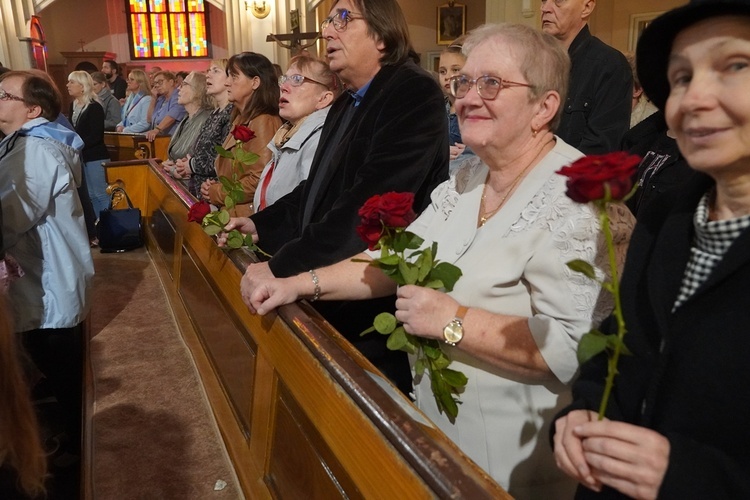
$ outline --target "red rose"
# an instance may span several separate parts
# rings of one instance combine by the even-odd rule
[[[231,133],[235,140],[243,142],[247,142],[255,138],[255,133],[245,125],[237,125],[232,129]]]
[[[383,227],[381,223],[377,222],[368,223],[363,220],[363,223],[357,226],[356,230],[361,239],[368,244],[368,248],[371,250],[375,250],[381,237],[383,231]]]
[[[567,177],[567,196],[577,203],[586,203],[591,201],[621,201],[631,192],[633,185],[633,176],[640,162],[640,157],[623,152],[616,152],[603,155],[593,155],[584,157],[557,171],[557,173]],[[606,194],[605,186],[609,186],[610,196],[605,200]]]
[[[376,220],[380,222],[384,225],[393,228],[402,228],[407,226],[416,219],[416,215],[412,208],[414,198],[414,194],[408,192],[402,193],[391,192],[381,195],[374,195],[366,202],[358,212],[363,221],[367,220],[369,221]]]
[[[187,218],[189,222],[195,222],[202,223],[203,219],[207,215],[211,212],[211,207],[209,203],[205,201],[200,201],[195,203],[190,207]]]
[[[361,223],[356,229],[360,237],[367,243],[370,250],[375,250],[385,228],[391,229],[404,228],[414,221],[416,215],[412,208],[414,197],[413,193],[402,193],[390,192],[382,195],[375,195],[368,199],[363,206],[359,209],[358,214],[361,218]]]

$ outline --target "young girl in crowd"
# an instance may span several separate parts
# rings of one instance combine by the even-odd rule
[[[448,116],[450,147],[450,171],[452,172],[466,159],[473,154],[471,149],[467,149],[462,140],[455,108],[455,99],[450,92],[450,81],[452,77],[459,75],[467,59],[462,52],[463,41],[465,37],[461,36],[448,46],[440,55],[439,62],[439,82],[444,93],[445,97],[446,112]]]

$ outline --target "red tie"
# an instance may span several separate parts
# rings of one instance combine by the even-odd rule
[[[263,181],[261,188],[260,196],[260,200],[258,210],[262,210],[267,206],[266,199],[266,194],[268,186],[269,185],[274,171],[275,165],[275,161],[273,161],[269,170],[266,176]]]

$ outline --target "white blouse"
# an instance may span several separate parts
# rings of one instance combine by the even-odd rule
[[[591,206],[575,203],[565,195],[565,178],[554,172],[581,157],[582,153],[558,138],[555,147],[524,178],[499,212],[478,229],[477,220],[488,167],[478,158],[467,160],[454,176],[433,190],[431,204],[408,229],[425,238],[425,245],[438,242],[437,259],[455,264],[464,272],[450,295],[463,305],[480,308],[494,313],[529,317],[528,326],[543,357],[558,381],[544,383],[507,372],[475,358],[456,347],[444,347],[454,361],[451,367],[464,373],[470,379],[463,393],[455,426],[437,410],[427,375],[415,384],[416,401],[419,408],[468,455],[516,498],[572,498],[575,483],[557,469],[548,441],[548,430],[552,417],[570,401],[569,384],[577,372],[576,348],[580,338],[609,313],[614,305],[608,293],[602,293],[598,283],[570,270],[566,263],[576,258],[595,263],[597,268],[607,269],[608,255],[604,241],[600,234],[598,217]],[[609,210],[617,249],[618,264],[622,267],[634,220],[626,206],[616,205]],[[472,336],[470,328],[464,335]]]

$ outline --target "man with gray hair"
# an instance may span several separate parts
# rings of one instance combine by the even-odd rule
[[[618,150],[623,136],[629,128],[633,82],[632,73],[624,55],[592,35],[589,30],[588,21],[596,5],[596,0],[541,0],[542,30],[556,38],[568,51],[571,61],[570,83],[568,96],[564,105],[561,123],[556,133],[565,141],[586,154],[601,154]]]

